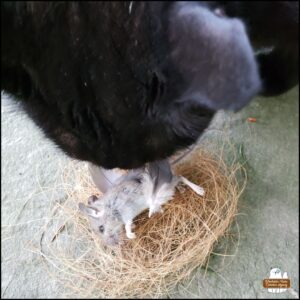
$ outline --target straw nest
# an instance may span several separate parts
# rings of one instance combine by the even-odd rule
[[[88,298],[92,297],[103,298],[126,297],[163,297],[180,281],[187,278],[197,267],[204,266],[216,242],[226,233],[237,211],[237,202],[243,188],[237,183],[236,172],[242,167],[236,163],[228,167],[220,157],[216,157],[204,150],[197,149],[189,158],[177,165],[174,172],[184,176],[193,182],[202,186],[206,192],[204,197],[197,196],[189,187],[176,192],[174,199],[164,206],[164,214],[156,214],[149,219],[146,211],[135,219],[135,226],[136,239],[126,240],[124,244],[115,248],[106,248],[98,237],[91,231],[88,220],[78,212],[78,202],[85,202],[91,194],[100,194],[92,182],[85,164],[74,164],[66,170],[65,176],[66,188],[68,196],[64,204],[58,204],[55,210],[55,220],[60,220],[52,231],[47,226],[43,229],[48,232],[48,239],[44,238],[42,250],[42,255],[57,269],[54,273],[63,284],[65,288],[70,288],[72,296]]]

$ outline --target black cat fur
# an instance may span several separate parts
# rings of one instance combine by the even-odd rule
[[[285,92],[298,83],[298,2],[285,1],[155,2],[15,2],[1,1],[1,89],[11,94],[22,104],[24,109],[46,135],[70,156],[107,168],[137,168],[148,162],[163,159],[195,142],[210,122],[216,111],[220,109],[239,110],[258,94],[269,96]],[[273,46],[273,52],[254,55],[254,49]]]

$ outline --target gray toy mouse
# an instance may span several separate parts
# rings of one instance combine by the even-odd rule
[[[204,192],[203,188],[191,182],[182,176],[177,176],[173,175],[169,164],[167,160],[150,163],[144,168],[132,170],[117,179],[113,184],[104,194],[100,199],[95,196],[89,197],[87,206],[79,202],[79,208],[89,219],[93,230],[100,235],[105,244],[110,245],[114,245],[118,244],[123,225],[125,225],[126,235],[129,239],[135,238],[135,233],[132,232],[133,223],[133,219],[143,211],[149,208],[149,217],[158,212],[163,212],[161,206],[171,200],[175,192],[176,186],[181,182],[187,185],[195,191],[198,195],[203,196]]]

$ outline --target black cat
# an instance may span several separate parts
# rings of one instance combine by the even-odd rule
[[[239,110],[258,94],[267,95],[276,95],[286,91],[298,83],[298,25],[299,21],[298,2],[286,1],[150,2],[9,2],[1,1],[1,89],[13,95],[22,103],[25,110],[45,133],[50,138],[68,154],[75,158],[88,161],[106,168],[136,168],[148,162],[166,158],[176,151],[194,143],[209,124],[215,112],[220,109]]]

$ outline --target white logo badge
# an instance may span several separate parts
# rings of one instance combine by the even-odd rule
[[[281,270],[278,268],[272,268],[270,271],[269,279],[288,279],[287,271],[282,274]],[[281,293],[286,291],[288,289],[284,288],[268,288],[268,292],[273,293]]]

